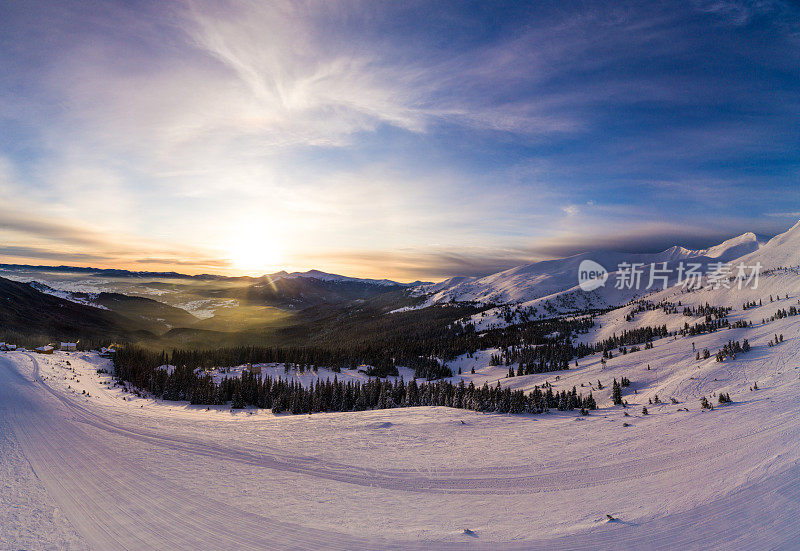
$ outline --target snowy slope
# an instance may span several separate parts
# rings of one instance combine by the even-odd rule
[[[751,232],[748,232],[739,236],[727,240],[720,244],[707,249],[698,251],[690,256],[705,256],[723,261],[730,261],[757,250],[762,245],[755,234]]]
[[[764,269],[770,269],[784,267],[793,267],[800,266],[800,220],[794,226],[787,231],[774,237],[770,240],[762,247],[755,251],[745,255],[737,259],[737,263],[740,262],[750,265],[760,262]]]

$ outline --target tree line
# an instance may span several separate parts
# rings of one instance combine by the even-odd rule
[[[541,413],[554,409],[565,411],[578,409],[585,413],[598,407],[591,391],[586,397],[574,387],[569,391],[554,392],[550,385],[536,386],[530,393],[486,384],[479,386],[461,381],[457,384],[444,380],[429,382],[371,379],[365,382],[332,380],[316,380],[306,387],[295,381],[281,378],[261,377],[246,371],[239,377],[225,378],[217,384],[209,374],[182,365],[169,370],[151,364],[162,360],[165,356],[129,346],[123,346],[113,355],[117,376],[158,397],[168,400],[187,400],[196,405],[220,405],[230,403],[232,408],[256,407],[270,409],[275,413],[286,412],[296,414],[320,412],[355,411],[422,406],[443,406],[485,412],[512,413]]]

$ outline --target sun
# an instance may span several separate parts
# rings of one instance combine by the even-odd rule
[[[252,225],[242,229],[233,236],[229,255],[234,267],[249,274],[262,275],[281,266],[282,259],[282,251],[279,242],[268,228],[258,225]]]

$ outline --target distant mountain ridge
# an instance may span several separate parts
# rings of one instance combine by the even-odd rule
[[[347,282],[350,283],[361,283],[370,285],[387,286],[412,287],[427,283],[428,282],[417,281],[410,283],[402,283],[387,279],[379,279],[357,278],[328,273],[317,270],[311,270],[304,272],[295,272],[289,273],[285,271],[278,272],[264,276],[272,279],[273,281],[281,279],[294,279],[298,278],[315,279],[326,282],[341,283]]]
[[[206,281],[238,281],[249,280],[256,281],[266,277],[273,280],[282,279],[304,278],[330,282],[352,282],[383,286],[413,287],[427,282],[417,281],[409,283],[403,283],[387,279],[358,278],[329,273],[314,269],[304,272],[291,272],[281,271],[261,276],[229,276],[210,274],[189,275],[172,271],[164,272],[142,271],[134,271],[119,269],[109,269],[86,267],[29,265],[21,264],[0,264],[0,270],[64,273],[74,273],[108,277],[133,278],[182,279],[188,279]]]

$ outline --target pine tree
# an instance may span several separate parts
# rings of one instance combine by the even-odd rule
[[[244,400],[240,388],[241,384],[236,384],[233,392],[231,404],[231,409],[241,409],[245,407]]]
[[[612,385],[612,400],[614,405],[622,405],[622,399],[621,386],[614,377]]]

